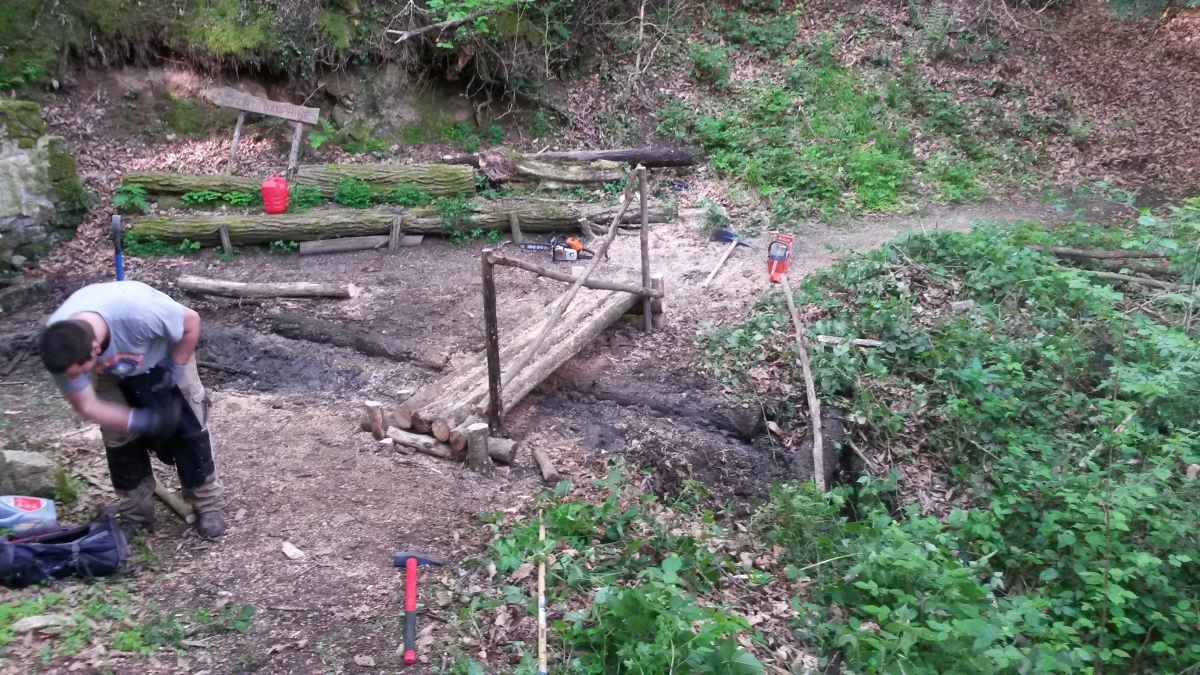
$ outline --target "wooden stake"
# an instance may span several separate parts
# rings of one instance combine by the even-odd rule
[[[538,572],[538,637],[539,675],[546,675],[548,671],[547,646],[546,606],[545,595],[545,568],[544,553],[539,553]],[[545,528],[543,516],[539,513],[539,543],[545,544]]]
[[[641,262],[641,272],[642,286],[647,288],[651,287],[650,263],[649,254],[649,232],[647,194],[647,172],[645,167],[640,167],[639,174],[641,221],[640,238]],[[643,297],[643,320],[644,332],[653,333],[651,299],[648,295]]]
[[[662,297],[651,299],[652,322],[655,330],[662,330],[665,325],[664,301]],[[665,284],[663,275],[660,274],[651,276],[651,288],[661,294],[665,297]]]
[[[523,243],[523,239],[520,227],[520,222],[518,214],[515,212],[511,212],[509,216],[511,228],[511,234],[513,243],[519,246]]]
[[[154,493],[160,500],[174,511],[186,522],[190,524],[195,521],[194,511],[193,507],[181,499],[178,495],[161,485],[156,485]]]
[[[821,424],[820,402],[817,396],[808,358],[806,328],[799,315],[794,303],[792,291],[786,274],[783,274],[780,281],[791,317],[796,329],[798,354],[800,358],[806,390],[813,435],[813,450],[814,478],[821,492],[825,492],[827,488],[825,478],[823,444]]]
[[[485,329],[485,344],[488,372],[489,404],[487,414],[491,428],[496,434],[501,434],[502,390],[497,311],[494,278],[494,266],[490,260],[492,249],[485,249],[482,253],[482,268]]]
[[[227,226],[224,222],[219,225],[219,234],[223,251],[225,255],[232,256],[234,252],[231,242]]]
[[[371,425],[371,432],[376,440],[382,440],[385,436],[384,420],[383,416],[382,405],[380,402],[372,401],[366,401],[365,404],[367,412]]]
[[[232,173],[234,170],[240,137],[245,119],[245,112],[240,112],[237,120],[233,134],[229,160],[227,168],[227,173]]]
[[[553,485],[560,481],[560,476],[548,455],[543,448],[533,448],[532,453],[546,484]]]
[[[529,364],[551,330],[578,293],[580,289],[606,254],[617,233],[619,224],[631,202],[631,192],[635,177],[631,176],[627,182],[622,197],[622,206],[613,220],[607,233],[584,272],[561,299],[537,338],[533,341],[519,359],[502,378],[504,383],[511,381],[521,370]]]
[[[702,288],[707,288],[727,259],[733,251],[739,244],[735,241],[728,247],[702,285]]]
[[[485,423],[471,424],[467,429],[467,465],[471,470],[483,473],[490,473],[492,465],[488,450],[488,434],[489,426]]]
[[[286,178],[290,180],[294,178],[297,168],[300,145],[304,125],[300,122],[295,122],[295,127],[289,156],[289,160],[286,174]]]
[[[396,253],[400,247],[404,236],[403,231],[403,216],[399,215],[392,219],[390,234],[388,242],[388,249],[390,253]]]

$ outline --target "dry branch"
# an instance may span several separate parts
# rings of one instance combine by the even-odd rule
[[[786,273],[780,280],[787,304],[796,332],[798,354],[800,358],[806,389],[812,431],[813,445],[814,478],[821,492],[826,492],[826,481],[822,433],[822,420],[820,410],[820,405],[810,367],[807,348],[806,327],[801,319],[795,306],[791,288]]]
[[[1082,269],[1073,267],[1055,266],[1055,269],[1063,271],[1075,271],[1106,279],[1129,282],[1170,291],[1188,291],[1190,286],[1172,283],[1145,277],[1140,277],[1116,273]]]
[[[533,456],[546,484],[556,484],[560,479],[560,475],[545,450],[539,447],[532,450]]]
[[[241,298],[322,297],[341,299],[350,299],[357,295],[358,290],[353,284],[333,283],[290,282],[274,283],[246,283],[217,280],[194,276],[186,275],[178,278],[177,285],[182,290],[193,293]]]
[[[1055,246],[1047,247],[1036,245],[1027,245],[1026,249],[1042,252],[1047,252],[1066,257],[1089,259],[1129,259],[1152,258],[1168,258],[1167,254],[1162,251],[1105,250],[1089,250]]]

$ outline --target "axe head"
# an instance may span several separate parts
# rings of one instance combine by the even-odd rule
[[[736,242],[740,245],[749,247],[750,245],[736,235],[733,231],[726,229],[717,229],[712,232],[711,239],[714,241],[718,241],[728,243],[732,243]]]
[[[416,559],[419,565],[442,565],[444,562],[444,558],[436,554],[426,554],[415,552],[402,552],[395,554],[394,565],[398,567],[403,567],[410,558]]]

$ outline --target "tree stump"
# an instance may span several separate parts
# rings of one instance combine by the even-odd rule
[[[483,473],[491,473],[491,461],[488,451],[488,440],[489,426],[485,423],[476,423],[467,428],[467,465],[471,470]]]

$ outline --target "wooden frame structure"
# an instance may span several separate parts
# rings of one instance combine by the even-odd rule
[[[648,333],[662,326],[662,299],[665,293],[662,276],[652,278],[650,270],[647,172],[644,166],[638,165],[627,180],[622,197],[622,205],[588,265],[577,276],[560,272],[529,262],[500,255],[490,248],[483,251],[481,257],[485,328],[485,347],[488,377],[488,397],[487,420],[492,434],[502,433],[503,390],[533,359],[544,341],[582,287],[631,293],[642,297],[643,329]],[[571,287],[560,299],[539,333],[506,373],[501,373],[500,345],[494,272],[496,264],[523,269],[548,278],[571,283]],[[640,241],[641,285],[590,279],[591,275],[602,259],[606,258],[609,247],[615,239],[620,222],[632,202],[634,181],[638,184],[641,215]]]

